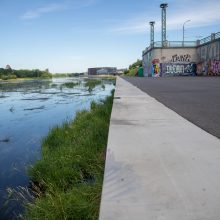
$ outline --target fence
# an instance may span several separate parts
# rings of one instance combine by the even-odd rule
[[[197,41],[197,46],[200,45],[204,44],[216,39],[220,38],[220,32],[216,32],[218,33],[214,33],[209,36]]]
[[[166,48],[179,47],[179,48],[186,47],[194,47],[198,44],[197,43],[196,41],[169,41],[164,42],[164,43],[163,45],[161,41],[156,41],[158,42],[154,42],[154,44],[150,46],[143,51],[143,53],[145,53],[151,49],[154,48],[162,48],[162,47]]]
[[[220,38],[220,32],[216,32],[218,33],[214,33],[209,36],[204,38],[200,40],[194,41],[168,41],[164,42],[164,44],[160,41],[155,42],[144,50],[143,53],[144,54],[148,51],[152,49],[153,48],[160,48],[165,47],[163,48],[181,47],[179,48],[186,47],[194,47],[202,45],[212,41]]]

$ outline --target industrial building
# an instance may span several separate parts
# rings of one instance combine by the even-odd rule
[[[143,58],[143,64],[144,76],[152,76],[156,77],[167,76],[177,76],[200,75],[220,75],[220,32],[216,33],[213,33],[209,36],[200,40],[194,41],[184,41],[184,24],[191,20],[187,20],[183,25],[183,41],[168,41],[166,38],[166,9],[169,5],[165,3],[160,5],[162,12],[162,19],[161,41],[157,42],[154,41],[154,28],[155,22],[153,21],[150,22],[150,46],[145,49],[142,54]]]
[[[115,67],[97,67],[95,68],[88,68],[88,75],[113,75],[117,74],[117,68]]]

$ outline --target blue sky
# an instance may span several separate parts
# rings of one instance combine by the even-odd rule
[[[1,32],[0,37],[0,67],[4,67],[9,63],[13,69],[44,69],[48,68],[52,73],[61,72],[79,72],[86,71],[88,67],[105,66],[114,66],[120,68],[124,68],[136,60],[141,58],[142,50],[149,45],[149,21],[156,21],[155,32],[155,41],[161,41],[161,10],[159,6],[164,1],[152,0],[42,0],[0,0],[0,28]],[[169,5],[167,9],[167,40],[182,40],[182,26],[184,21],[190,19],[191,21],[186,24],[185,40],[192,40],[208,36],[211,32],[220,32],[220,0],[171,0],[166,1]]]

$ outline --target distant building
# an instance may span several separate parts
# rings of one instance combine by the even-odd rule
[[[128,69],[125,68],[123,69],[117,69],[117,75],[121,75],[122,74]]]
[[[113,75],[117,74],[117,68],[115,67],[98,67],[96,68],[88,68],[88,75]]]

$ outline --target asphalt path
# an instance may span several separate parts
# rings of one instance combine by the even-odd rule
[[[160,78],[138,77],[122,77],[129,82],[136,86],[140,89],[156,99],[163,104],[174,111],[194,124],[198,126],[216,137],[220,138],[220,77],[166,77]]]

